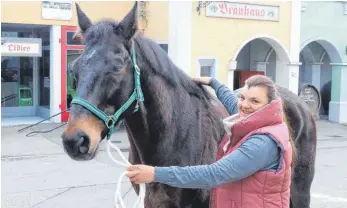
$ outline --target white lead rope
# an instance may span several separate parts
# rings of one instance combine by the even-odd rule
[[[127,167],[131,165],[121,152],[120,149],[109,141],[108,142],[107,151],[109,156],[115,163],[127,168]],[[123,201],[121,194],[121,186],[122,178],[126,175],[126,171],[122,173],[118,180],[117,187],[115,194],[115,198],[116,208],[126,208]],[[134,208],[142,208],[144,207],[145,189],[145,184],[140,184],[139,194],[138,198],[135,203],[133,207]],[[117,160],[112,156],[111,151],[111,147],[117,151],[121,157],[124,162],[124,163]],[[121,206],[118,205],[120,204]]]

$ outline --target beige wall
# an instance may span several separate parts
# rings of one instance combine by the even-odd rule
[[[280,22],[268,21],[247,20],[224,18],[205,17],[205,8],[202,8],[199,16],[196,11],[197,2],[193,2],[192,21],[193,26],[192,31],[192,74],[196,76],[197,70],[196,58],[203,56],[218,57],[218,65],[216,71],[217,79],[224,83],[227,83],[228,73],[227,68],[229,60],[231,60],[239,47],[247,40],[253,36],[261,34],[266,34],[273,36],[281,42],[285,47],[289,49],[290,39],[290,28],[291,6],[291,2],[286,1],[274,2],[263,1],[259,4],[266,5],[276,5],[280,6],[279,14],[280,18]]]
[[[68,25],[77,26],[77,19],[75,5],[73,4],[72,20],[68,21],[46,20],[41,19],[41,1],[29,1],[22,2],[18,1],[14,2],[8,1],[1,1],[1,11],[2,23],[15,23],[32,24],[55,25]],[[78,3],[83,11],[87,14],[92,21],[96,21],[105,18],[110,18],[118,20],[122,19],[132,7],[134,3],[130,1],[96,1],[90,2],[86,1],[78,2]],[[145,32],[148,37],[155,40],[167,40],[168,36],[168,2],[147,2],[148,16],[148,27]]]

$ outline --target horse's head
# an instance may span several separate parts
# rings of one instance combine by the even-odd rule
[[[119,119],[116,121],[107,116],[114,114],[131,97],[134,90],[134,66],[132,62],[131,55],[132,39],[137,30],[137,3],[132,9],[119,23],[111,20],[103,20],[97,23],[93,24],[76,3],[80,34],[85,44],[84,52],[80,56],[73,64],[72,71],[76,80],[76,98],[72,102],[70,110],[70,116],[65,130],[62,136],[63,145],[65,150],[72,159],[79,160],[87,160],[92,159],[96,152],[99,143],[110,131],[109,126],[117,125]],[[130,106],[121,114],[121,118],[125,115],[133,112],[135,104],[133,101]],[[98,112],[102,114],[105,118],[91,111],[91,107],[96,107]],[[87,102],[87,106],[82,104]]]

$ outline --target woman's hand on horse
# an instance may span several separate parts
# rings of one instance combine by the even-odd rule
[[[129,177],[130,181],[134,182],[135,184],[148,183],[153,182],[154,180],[155,174],[154,167],[145,165],[131,165],[127,168],[127,173],[125,174]]]
[[[195,77],[197,78],[192,78],[192,80],[200,84],[206,85],[210,85],[212,78],[213,77]]]

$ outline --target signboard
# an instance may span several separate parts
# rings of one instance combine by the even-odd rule
[[[319,111],[321,103],[321,98],[320,94],[314,85],[306,84],[304,85],[303,85],[300,91],[299,96],[307,105],[310,109],[311,111],[313,116],[315,116],[319,114]]]
[[[1,55],[4,56],[11,56],[30,57],[41,57],[42,55],[42,42],[41,38],[6,38],[2,37],[1,40]]]
[[[51,0],[46,0],[42,1],[42,19],[64,20],[71,20],[72,18],[72,0],[61,0],[57,1]]]
[[[259,5],[242,3],[224,2],[211,2],[206,8],[206,16],[211,17],[236,18],[234,19],[250,19],[266,21],[279,21],[279,6]]]

